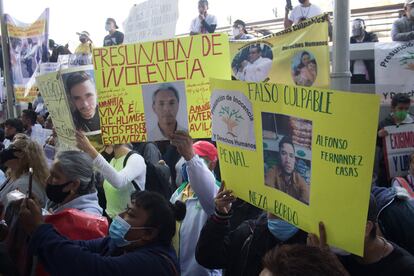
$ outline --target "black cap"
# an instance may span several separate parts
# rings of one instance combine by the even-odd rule
[[[235,20],[233,25],[241,25],[244,29],[246,25],[244,21],[237,19],[239,20]]]
[[[109,22],[113,22],[113,24],[114,24],[116,29],[118,29],[119,28],[117,24],[116,23],[115,19],[113,18],[107,18],[106,22],[108,23]]]

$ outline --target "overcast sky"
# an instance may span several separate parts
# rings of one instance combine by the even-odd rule
[[[50,37],[60,44],[70,43],[72,51],[78,43],[76,32],[85,30],[89,32],[96,46],[101,46],[103,38],[106,34],[104,27],[106,18],[111,17],[115,18],[120,26],[129,14],[129,10],[133,5],[143,2],[142,0],[120,0],[116,1],[102,0],[72,0],[68,1],[56,0],[3,0],[5,13],[9,14],[19,21],[29,23],[37,19],[44,9],[50,7]],[[285,0],[258,0],[255,5],[251,5],[251,1],[241,0],[209,0],[210,6],[210,13],[217,16],[219,26],[227,26],[229,15],[234,20],[238,18],[242,19],[247,22],[271,19],[275,18],[274,9],[276,8],[279,17],[282,17],[284,12]],[[176,31],[177,34],[188,32],[191,19],[197,16],[197,4],[198,0],[179,0],[179,18]],[[383,4],[399,3],[403,1],[395,0],[350,0],[352,8],[358,8],[364,6],[373,6]],[[333,0],[312,0],[311,2],[320,6],[325,10],[332,10]],[[298,1],[292,0],[294,6]]]

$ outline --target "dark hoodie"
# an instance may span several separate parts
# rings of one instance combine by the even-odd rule
[[[404,248],[412,254],[414,254],[414,237],[413,233],[414,225],[414,200],[410,200],[400,196],[395,188],[386,188],[373,186],[372,193],[376,199],[378,211],[378,224],[385,238]]]
[[[178,275],[179,271],[179,266],[175,251],[171,246],[167,246],[157,243],[138,248],[134,251],[123,254],[115,254],[115,251],[119,251],[109,237],[101,239],[86,241],[71,241],[63,237],[49,224],[43,224],[34,231],[30,243],[30,251],[33,255],[37,255],[47,270],[51,275],[57,275],[61,276],[70,275],[85,275],[89,276],[96,275],[105,275],[109,276],[118,275],[126,276],[131,275],[155,275],[163,276]]]

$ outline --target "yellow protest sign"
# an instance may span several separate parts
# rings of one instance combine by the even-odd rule
[[[280,32],[259,40],[251,41],[239,41],[235,40],[230,43],[232,60],[231,65],[233,78],[244,81],[261,82],[259,81],[283,83],[290,85],[294,85],[311,86],[324,88],[329,87],[330,79],[329,47],[328,46],[328,23],[326,15],[315,17],[284,30]]]
[[[36,82],[43,97],[53,122],[54,127],[58,136],[60,148],[67,149],[76,148],[75,127],[71,114],[71,110],[68,103],[65,91],[57,71],[36,77]]]
[[[210,77],[225,79],[230,79],[231,71],[229,67],[222,65],[230,62],[229,46],[227,34],[210,34],[175,39],[93,49],[93,55],[96,85],[98,93],[99,109],[101,121],[102,138],[104,144],[115,144],[153,140],[166,140],[169,131],[182,128],[188,130],[192,138],[202,138],[211,137],[211,120],[209,108],[210,91],[209,82]],[[162,111],[161,106],[162,102],[169,103],[172,109]],[[154,134],[147,137],[147,132]]]
[[[234,191],[236,196],[256,206],[272,213],[307,232],[318,233],[318,224],[321,220],[326,225],[328,240],[330,244],[362,256],[369,197],[372,177],[377,124],[380,100],[376,95],[358,94],[312,88],[266,83],[251,83],[235,81],[210,80],[212,93],[211,104],[213,138],[218,144],[221,175],[228,188]]]

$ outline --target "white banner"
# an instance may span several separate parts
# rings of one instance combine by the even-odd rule
[[[148,0],[140,4],[135,5],[131,8],[129,15],[123,25],[125,31],[124,35],[124,44],[138,43],[149,41],[163,40],[173,38],[175,35],[176,25],[178,18],[178,0]]]
[[[381,95],[382,103],[389,103],[394,95],[398,93],[406,93],[414,100],[414,41],[408,42],[375,43],[375,64],[376,86],[376,93]]]
[[[402,176],[406,175],[410,165],[410,156],[414,151],[414,124],[407,124],[405,125],[384,127],[388,134],[385,138],[385,161],[387,165],[387,169],[388,173],[390,179],[397,176]]]

